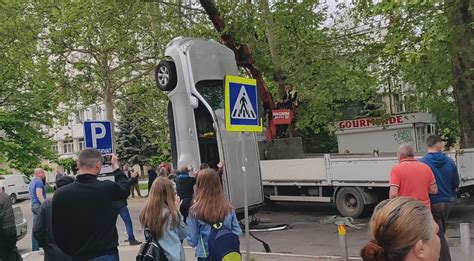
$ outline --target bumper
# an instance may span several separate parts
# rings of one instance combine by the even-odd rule
[[[26,236],[27,232],[27,222],[24,218],[23,221],[20,223],[16,224],[17,237],[17,241],[21,240],[22,239]]]

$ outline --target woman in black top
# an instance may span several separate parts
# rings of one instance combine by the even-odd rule
[[[179,169],[179,173],[177,182],[176,186],[178,195],[182,200],[183,201],[180,207],[180,212],[184,218],[185,223],[188,216],[189,207],[190,209],[192,201],[192,200],[194,192],[194,186],[196,183],[196,178],[190,176],[189,173],[189,169],[186,167],[182,167]]]

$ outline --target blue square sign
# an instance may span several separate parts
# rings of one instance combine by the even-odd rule
[[[101,154],[109,154],[113,152],[112,132],[111,125],[110,121],[85,121],[84,126],[85,146],[88,148],[95,148],[100,151]]]
[[[227,131],[241,131],[258,132],[262,131],[262,127],[260,124],[258,100],[259,101],[257,90],[256,80],[252,79],[227,75],[225,82],[225,109],[226,127]]]

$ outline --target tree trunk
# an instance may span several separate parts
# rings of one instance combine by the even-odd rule
[[[274,79],[278,85],[278,94],[280,101],[284,97],[286,92],[285,87],[285,79],[286,77],[282,69],[278,53],[278,42],[273,29],[274,28],[274,24],[269,7],[269,1],[267,0],[260,1],[261,8],[266,20],[267,27],[266,31],[267,39],[269,44],[271,57],[275,68]]]
[[[452,84],[455,98],[458,108],[461,137],[461,148],[470,148],[474,147],[474,57],[473,53],[474,47],[474,29],[472,28],[473,18],[473,2],[470,0],[454,0],[453,3],[450,17],[450,21],[453,28],[453,39],[451,47],[451,58],[453,83]]]
[[[105,109],[106,115],[106,119],[111,122],[112,130],[113,154],[114,153],[116,152],[116,143],[115,126],[114,113],[113,115],[114,110],[113,91],[111,87],[107,87],[105,90],[104,97]]]

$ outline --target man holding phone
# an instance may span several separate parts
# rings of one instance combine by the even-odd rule
[[[127,177],[120,169],[116,155],[111,155],[111,163],[116,182],[96,180],[102,168],[103,157],[97,149],[87,148],[79,153],[77,162],[78,170],[76,181],[69,185],[58,189],[53,198],[52,207],[52,222],[54,237],[59,247],[74,260],[105,261],[118,261],[118,235],[116,227],[116,216],[112,206],[113,202],[126,199],[130,193],[130,185]]]

